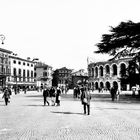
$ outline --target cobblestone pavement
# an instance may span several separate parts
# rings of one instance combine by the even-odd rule
[[[58,107],[54,106],[43,106],[43,101],[41,93],[33,92],[25,94],[12,95],[11,99],[11,103],[7,106],[4,105],[3,99],[0,98],[0,140],[140,140],[140,103],[138,102],[132,103],[128,101],[126,102],[116,102],[113,103],[109,100],[111,99],[101,100],[93,98],[91,104],[91,115],[83,115],[83,109],[81,103],[78,99],[66,98],[62,98],[61,104],[62,105]]]

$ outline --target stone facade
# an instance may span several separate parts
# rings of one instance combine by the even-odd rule
[[[83,85],[87,84],[88,78],[88,74],[83,70],[85,69],[80,69],[80,70],[73,72],[72,72],[71,76],[72,74],[72,88],[76,87],[78,85]]]
[[[124,88],[124,90],[129,89],[129,85],[124,85],[122,82],[121,84],[119,78],[121,77],[120,73],[123,69],[123,72],[126,72],[126,69],[129,63],[128,62],[132,59],[130,58],[123,58],[125,59],[121,59],[110,61],[101,62],[91,63],[88,65],[88,70],[89,82],[89,86],[94,89],[102,88],[109,89],[114,85],[123,90]]]
[[[7,50],[2,48],[0,48],[0,88],[4,87],[4,85],[5,87],[7,83],[10,75],[11,73],[11,69],[10,60],[9,56],[11,55],[12,51]]]
[[[58,86],[60,87],[64,87],[64,88],[68,86],[71,81],[71,77],[72,69],[69,69],[65,67],[63,67],[59,69],[56,69],[58,77]]]
[[[35,65],[35,79],[37,87],[42,87],[40,86],[45,87],[43,86],[51,87],[52,85],[52,75],[53,71],[52,73],[52,67],[46,64],[41,62],[37,62]]]
[[[27,87],[25,88],[30,88],[34,86],[35,86],[34,79],[34,65],[35,63],[33,61],[26,59],[21,58],[13,55],[11,55],[10,58],[11,70],[11,74],[8,81],[8,85],[15,87],[15,86],[18,87],[22,88]]]

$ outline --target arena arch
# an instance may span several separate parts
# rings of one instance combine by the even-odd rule
[[[102,82],[100,82],[100,87],[101,89],[104,88],[104,83]]]
[[[92,75],[94,78],[94,68],[92,68]]]
[[[100,66],[99,69],[100,73],[99,71],[101,77],[102,75],[103,77],[103,66]]]
[[[114,81],[113,83],[113,87],[118,88],[118,82]]]
[[[99,86],[98,87],[98,82],[95,82],[95,89],[97,90]]]
[[[122,76],[126,75],[126,64],[125,63],[121,63],[119,67],[120,67],[120,76]]]
[[[95,67],[95,76],[98,77],[98,67]]]
[[[110,74],[110,67],[107,63],[107,65],[105,65],[105,72],[106,74]]]
[[[125,63],[121,63],[120,66],[120,77],[122,77],[126,75],[126,70],[127,72],[126,68],[127,70],[126,65]],[[120,83],[121,85],[121,90],[127,90],[127,84],[121,81]]]
[[[92,82],[92,88],[94,91],[94,82]]]
[[[110,90],[110,82],[107,81],[105,84],[106,89],[109,90]]]
[[[112,75],[115,76],[117,75],[117,66],[118,65],[114,64],[112,66]]]

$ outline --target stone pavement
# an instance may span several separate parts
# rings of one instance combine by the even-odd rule
[[[33,92],[29,92],[26,94],[21,93],[17,95],[11,95],[11,103],[7,106],[4,105],[3,99],[0,98],[0,140],[140,140],[140,122],[139,124],[140,116],[140,103],[138,102],[125,101],[115,102],[111,102],[109,98],[101,99],[93,98],[91,102],[91,115],[83,115],[83,109],[81,103],[78,99],[68,98],[63,98],[68,95],[62,96],[61,106],[58,107],[54,106],[43,106],[42,93]]]

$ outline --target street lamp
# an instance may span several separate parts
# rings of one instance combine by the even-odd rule
[[[4,63],[4,56],[1,57],[2,65],[2,80],[1,78],[2,82],[2,88],[4,84],[5,75],[4,74],[4,65],[3,67]],[[1,44],[3,45],[4,44],[5,36],[2,34],[0,34],[0,40],[2,41]]]
[[[5,36],[2,34],[0,34],[0,40],[3,42],[0,44],[4,44]]]

